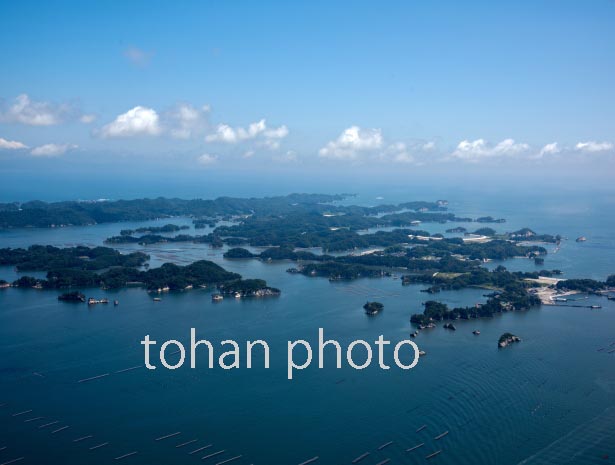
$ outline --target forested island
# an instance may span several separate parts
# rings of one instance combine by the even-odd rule
[[[122,288],[128,286],[141,286],[151,291],[183,290],[198,286],[217,286],[229,292],[238,293],[244,296],[278,295],[280,290],[268,287],[265,280],[243,279],[239,274],[226,271],[220,266],[210,261],[200,260],[185,266],[167,263],[158,268],[140,269],[150,257],[140,252],[136,252],[124,255],[113,249],[105,247],[74,247],[62,248],[35,245],[25,249],[0,249],[0,265],[13,265],[19,271],[47,271],[46,280],[28,276],[22,276],[11,284],[16,287],[46,289],[61,289],[99,287],[106,289]]]
[[[341,214],[352,212],[362,212],[366,214],[372,214],[396,211],[400,209],[421,209],[434,210],[443,209],[440,202],[410,202],[396,206],[384,205],[377,207],[348,207],[331,205],[350,196],[346,194],[333,195],[313,194],[289,194],[291,195],[262,198],[243,198],[221,197],[212,200],[198,199],[189,200],[173,198],[167,198],[124,200],[113,200],[46,202],[40,201],[0,203],[0,228],[15,228],[26,227],[43,228],[130,221],[138,221],[185,216],[197,218],[199,224],[215,222],[214,219],[242,215],[277,215],[299,210],[307,210],[325,213]]]
[[[189,229],[189,226],[185,225],[180,226],[175,224],[170,224],[170,223],[163,226],[156,226],[142,227],[134,229],[125,229],[120,231],[120,236],[128,236],[137,233],[141,234],[146,233],[150,234],[169,233],[176,232],[182,230]]]
[[[383,304],[379,302],[366,302],[363,307],[367,315],[372,316],[376,315],[381,312],[384,308]]]
[[[490,272],[483,265],[488,261],[523,257],[541,266],[547,253],[544,244],[560,244],[562,236],[538,233],[529,228],[508,232],[497,231],[491,226],[469,228],[459,226],[446,229],[447,234],[463,234],[463,237],[446,237],[442,234],[432,234],[420,227],[421,223],[464,223],[504,224],[504,219],[487,216],[474,219],[459,217],[447,210],[447,201],[418,201],[389,205],[361,206],[340,204],[348,195],[291,194],[287,196],[243,199],[223,197],[214,200],[146,199],[125,201],[0,204],[0,227],[50,227],[71,224],[145,220],[178,216],[192,216],[194,228],[212,227],[207,234],[185,234],[180,231],[190,228],[171,223],[120,230],[118,235],[107,239],[106,244],[203,243],[213,247],[228,247],[223,258],[231,260],[293,261],[287,272],[316,278],[323,277],[333,281],[396,276],[402,285],[421,284],[425,293],[434,294],[446,290],[478,287],[492,290],[485,303],[473,307],[451,308],[432,300],[426,302],[423,312],[412,315],[411,322],[419,326],[428,326],[435,321],[487,317],[506,311],[527,309],[542,302],[536,291],[538,278],[560,276],[560,270],[542,270],[529,273],[510,272],[500,265]],[[156,269],[148,269],[148,256],[140,252],[123,254],[110,247],[68,247],[33,246],[26,249],[0,249],[0,265],[13,265],[20,271],[46,271],[46,279],[24,276],[14,282],[13,286],[61,289],[92,287],[113,288],[136,285],[155,291],[189,289],[196,286],[217,286],[222,294],[241,296],[276,295],[280,292],[259,279],[245,279],[210,261],[202,260],[183,266],[167,263]],[[559,292],[602,292],[615,286],[615,276],[611,276],[604,282],[587,279],[555,280],[553,286]],[[370,305],[366,312],[381,311]]]
[[[507,346],[512,343],[519,342],[522,340],[519,337],[508,332],[503,334],[502,334],[498,341],[498,346],[499,348],[503,348]]]

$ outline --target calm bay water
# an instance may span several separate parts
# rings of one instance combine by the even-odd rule
[[[167,261],[184,263],[207,258],[247,277],[261,277],[283,291],[281,298],[210,302],[211,289],[164,295],[162,302],[152,302],[152,296],[137,288],[111,292],[87,290],[86,295],[120,300],[119,307],[59,304],[56,292],[10,289],[0,292],[0,405],[0,448],[0,462],[25,455],[24,463],[103,464],[137,450],[125,463],[216,463],[243,454],[238,464],[297,464],[317,455],[323,464],[343,464],[368,451],[372,454],[360,463],[373,465],[387,458],[399,464],[421,464],[432,451],[443,450],[433,464],[612,463],[615,453],[615,355],[596,351],[615,342],[615,304],[593,296],[586,303],[603,305],[600,310],[551,306],[479,321],[457,322],[457,332],[435,329],[421,332],[416,342],[427,354],[412,371],[378,369],[375,360],[367,370],[336,369],[330,351],[321,370],[316,362],[289,381],[286,376],[286,340],[306,339],[316,346],[318,327],[345,347],[356,338],[372,342],[381,334],[394,342],[407,338],[410,331],[409,316],[421,310],[420,303],[427,298],[419,286],[402,287],[398,279],[366,279],[343,283],[286,274],[289,264],[223,260],[222,251],[195,244],[171,244],[146,247],[128,245],[121,250],[144,250],[152,255],[152,267]],[[449,198],[451,211],[459,215],[506,217],[507,223],[494,225],[498,231],[523,227],[568,237],[559,252],[546,257],[544,269],[560,268],[569,277],[603,278],[615,272],[615,219],[612,214],[615,196],[608,193],[549,193],[537,200],[526,194],[425,191],[400,188],[362,193],[351,202],[364,204],[389,203],[418,199]],[[207,368],[204,354],[195,368],[121,371],[143,364],[141,340],[146,333],[159,342],[172,339],[188,342],[190,327],[196,328],[198,337],[211,340],[220,355],[219,341],[264,339],[271,345],[271,369],[265,370],[256,356],[254,368],[227,371]],[[18,247],[36,243],[62,245],[100,245],[105,238],[142,222],[47,230],[0,231],[0,247]],[[438,299],[453,305],[469,305],[485,300],[481,289],[439,293]],[[524,342],[503,350],[496,349],[497,338],[506,330],[521,336]],[[365,316],[361,307],[368,298],[384,302],[385,312],[371,319]],[[509,269],[536,270],[531,260],[511,260],[504,263]],[[15,279],[15,271],[0,267],[0,278]],[[451,225],[424,225],[431,232],[439,232]],[[78,380],[108,373],[106,377],[81,384]],[[153,439],[177,432],[182,434],[158,442]],[[226,452],[203,461],[199,458],[221,450]],[[583,234],[590,240],[581,244],[573,240]],[[411,453],[404,450],[421,443],[425,445]],[[437,441],[433,438],[446,430],[450,434]],[[394,364],[390,348],[384,361]],[[214,446],[194,454],[188,453],[210,444]],[[394,443],[378,452],[377,447],[390,441]],[[176,446],[194,439],[199,440],[183,447]],[[190,224],[187,218],[172,222]],[[59,421],[45,429],[38,426]],[[75,443],[75,438],[94,436]]]

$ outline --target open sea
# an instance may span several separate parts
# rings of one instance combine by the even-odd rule
[[[326,352],[323,370],[317,367],[317,328],[346,348],[356,338],[372,343],[381,335],[395,343],[410,336],[410,314],[422,311],[421,302],[429,299],[420,286],[405,286],[391,278],[336,282],[286,273],[291,263],[225,260],[222,249],[211,249],[205,244],[161,244],[149,246],[130,245],[118,247],[121,251],[141,250],[151,255],[152,268],[166,262],[185,264],[198,259],[211,260],[246,277],[262,278],[283,291],[279,298],[211,301],[211,288],[165,294],[158,303],[144,290],[133,288],[118,291],[84,290],[87,296],[120,300],[119,306],[59,303],[58,292],[12,289],[0,290],[0,464],[23,456],[23,464],[213,464],[266,465],[297,465],[317,456],[316,464],[343,465],[368,452],[361,465],[375,465],[389,458],[392,464],[615,464],[615,353],[607,353],[615,347],[615,302],[591,295],[582,302],[603,306],[599,309],[544,306],[526,312],[502,314],[491,319],[455,322],[458,331],[424,330],[415,341],[427,353],[413,370],[379,369],[376,358],[366,370],[335,367],[333,352]],[[615,270],[615,189],[577,186],[562,190],[538,185],[521,189],[498,186],[435,187],[414,184],[351,190],[358,195],[346,202],[365,205],[445,198],[450,211],[460,216],[506,217],[507,223],[489,225],[502,232],[527,226],[540,233],[560,234],[566,238],[557,254],[550,245],[543,269],[561,269],[565,276],[604,279]],[[163,369],[154,350],[156,370],[144,369],[142,339],[147,334],[159,343],[173,338],[187,344],[193,326],[199,338],[211,340],[217,356],[223,352],[219,342],[230,338],[240,343],[243,357],[245,340],[264,339],[271,347],[271,369],[264,369],[257,350],[250,370],[243,359],[239,370],[208,369],[204,352],[192,370],[187,362],[175,371]],[[52,229],[0,231],[0,247],[26,247],[33,244],[98,245],[122,229],[152,224],[191,224],[190,218]],[[287,340],[306,339],[315,348],[313,365],[287,380]],[[435,298],[456,307],[484,301],[486,290],[468,289],[437,294]],[[351,189],[331,186],[284,186],[284,193],[299,191],[334,193]],[[498,263],[511,270],[538,270],[532,260],[516,259]],[[508,330],[524,340],[501,351],[497,347],[498,337]],[[368,318],[361,307],[367,299],[384,302],[384,312]],[[165,196],[216,197],[214,190],[157,193]],[[0,267],[0,279],[13,280],[19,275],[10,267]],[[420,226],[434,234],[452,226],[427,223]],[[394,366],[390,345],[384,361]],[[574,241],[581,234],[589,239],[583,244]],[[426,457],[439,449],[443,452],[428,461]],[[117,191],[114,198],[136,196]]]

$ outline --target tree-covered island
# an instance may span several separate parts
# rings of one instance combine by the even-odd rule
[[[18,271],[47,271],[46,279],[40,279],[29,276],[22,276],[11,284],[16,287],[46,289],[62,289],[98,287],[107,289],[120,288],[128,286],[141,286],[151,291],[174,290],[183,290],[195,287],[219,286],[225,292],[238,293],[242,296],[257,296],[280,295],[278,289],[268,287],[264,280],[244,279],[239,274],[226,271],[220,266],[210,261],[200,260],[185,266],[167,263],[157,268],[140,269],[150,257],[140,252],[124,254],[107,247],[74,247],[62,248],[35,245],[25,249],[0,249],[0,265],[14,265]],[[68,294],[66,300],[71,300]]]
[[[419,201],[369,207],[339,204],[347,195],[292,194],[285,196],[256,199],[220,198],[213,200],[149,199],[108,202],[79,202],[0,204],[0,227],[48,227],[60,225],[149,219],[177,216],[192,216],[195,227],[209,226],[213,229],[206,234],[195,235],[179,233],[187,227],[171,224],[124,229],[106,241],[110,245],[124,243],[191,242],[208,244],[212,247],[228,246],[224,259],[256,259],[268,262],[286,260],[295,262],[288,272],[311,277],[323,277],[332,281],[371,277],[401,276],[401,285],[420,284],[430,294],[469,287],[491,289],[487,302],[472,307],[452,308],[432,300],[427,302],[423,312],[412,315],[411,321],[418,326],[428,326],[439,320],[486,317],[509,310],[523,310],[541,303],[542,295],[536,292],[543,278],[560,275],[560,271],[510,272],[501,265],[490,271],[483,267],[486,261],[524,257],[541,266],[547,253],[546,244],[560,244],[560,235],[540,234],[528,228],[503,233],[488,225],[469,229],[459,226],[446,229],[447,234],[463,233],[465,237],[447,237],[442,234],[429,234],[420,224],[466,222],[502,224],[506,221],[492,217],[463,218],[447,211],[447,201],[428,202]],[[63,249],[45,246],[33,246],[27,249],[0,249],[0,264],[13,265],[20,271],[47,271],[46,280],[24,276],[12,284],[22,287],[57,288],[99,287],[117,288],[129,285],[140,285],[150,290],[179,290],[199,286],[217,286],[222,294],[248,295],[276,295],[280,292],[258,279],[245,280],[210,261],[202,260],[183,266],[168,263],[156,269],[146,269],[147,255],[139,252],[122,254],[110,247],[76,247]],[[615,286],[615,279],[612,275],[604,282],[585,279],[555,280],[550,284],[555,292],[602,292]],[[241,245],[259,248],[249,250]],[[71,221],[57,222],[66,217]]]

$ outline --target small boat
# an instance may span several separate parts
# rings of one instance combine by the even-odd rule
[[[585,236],[581,236],[576,239],[576,242],[583,242],[587,241],[587,238]]]
[[[593,309],[600,309],[603,308],[599,305],[591,305],[590,308]]]
[[[160,302],[162,299],[159,297],[154,297],[153,300],[155,302]]]
[[[213,302],[217,302],[222,301],[224,297],[223,298],[222,294],[216,293],[217,294],[212,294],[212,300]]]
[[[474,330],[473,333],[475,335],[480,335],[480,330]]]
[[[118,306],[119,304],[119,300],[114,300],[114,306]]]
[[[419,356],[423,356],[426,355],[426,352],[421,350],[419,350]]]
[[[234,297],[238,299],[242,297],[241,293],[240,292],[236,292],[234,295]]]
[[[613,301],[615,301],[615,296],[609,295],[607,295],[607,299]]]

